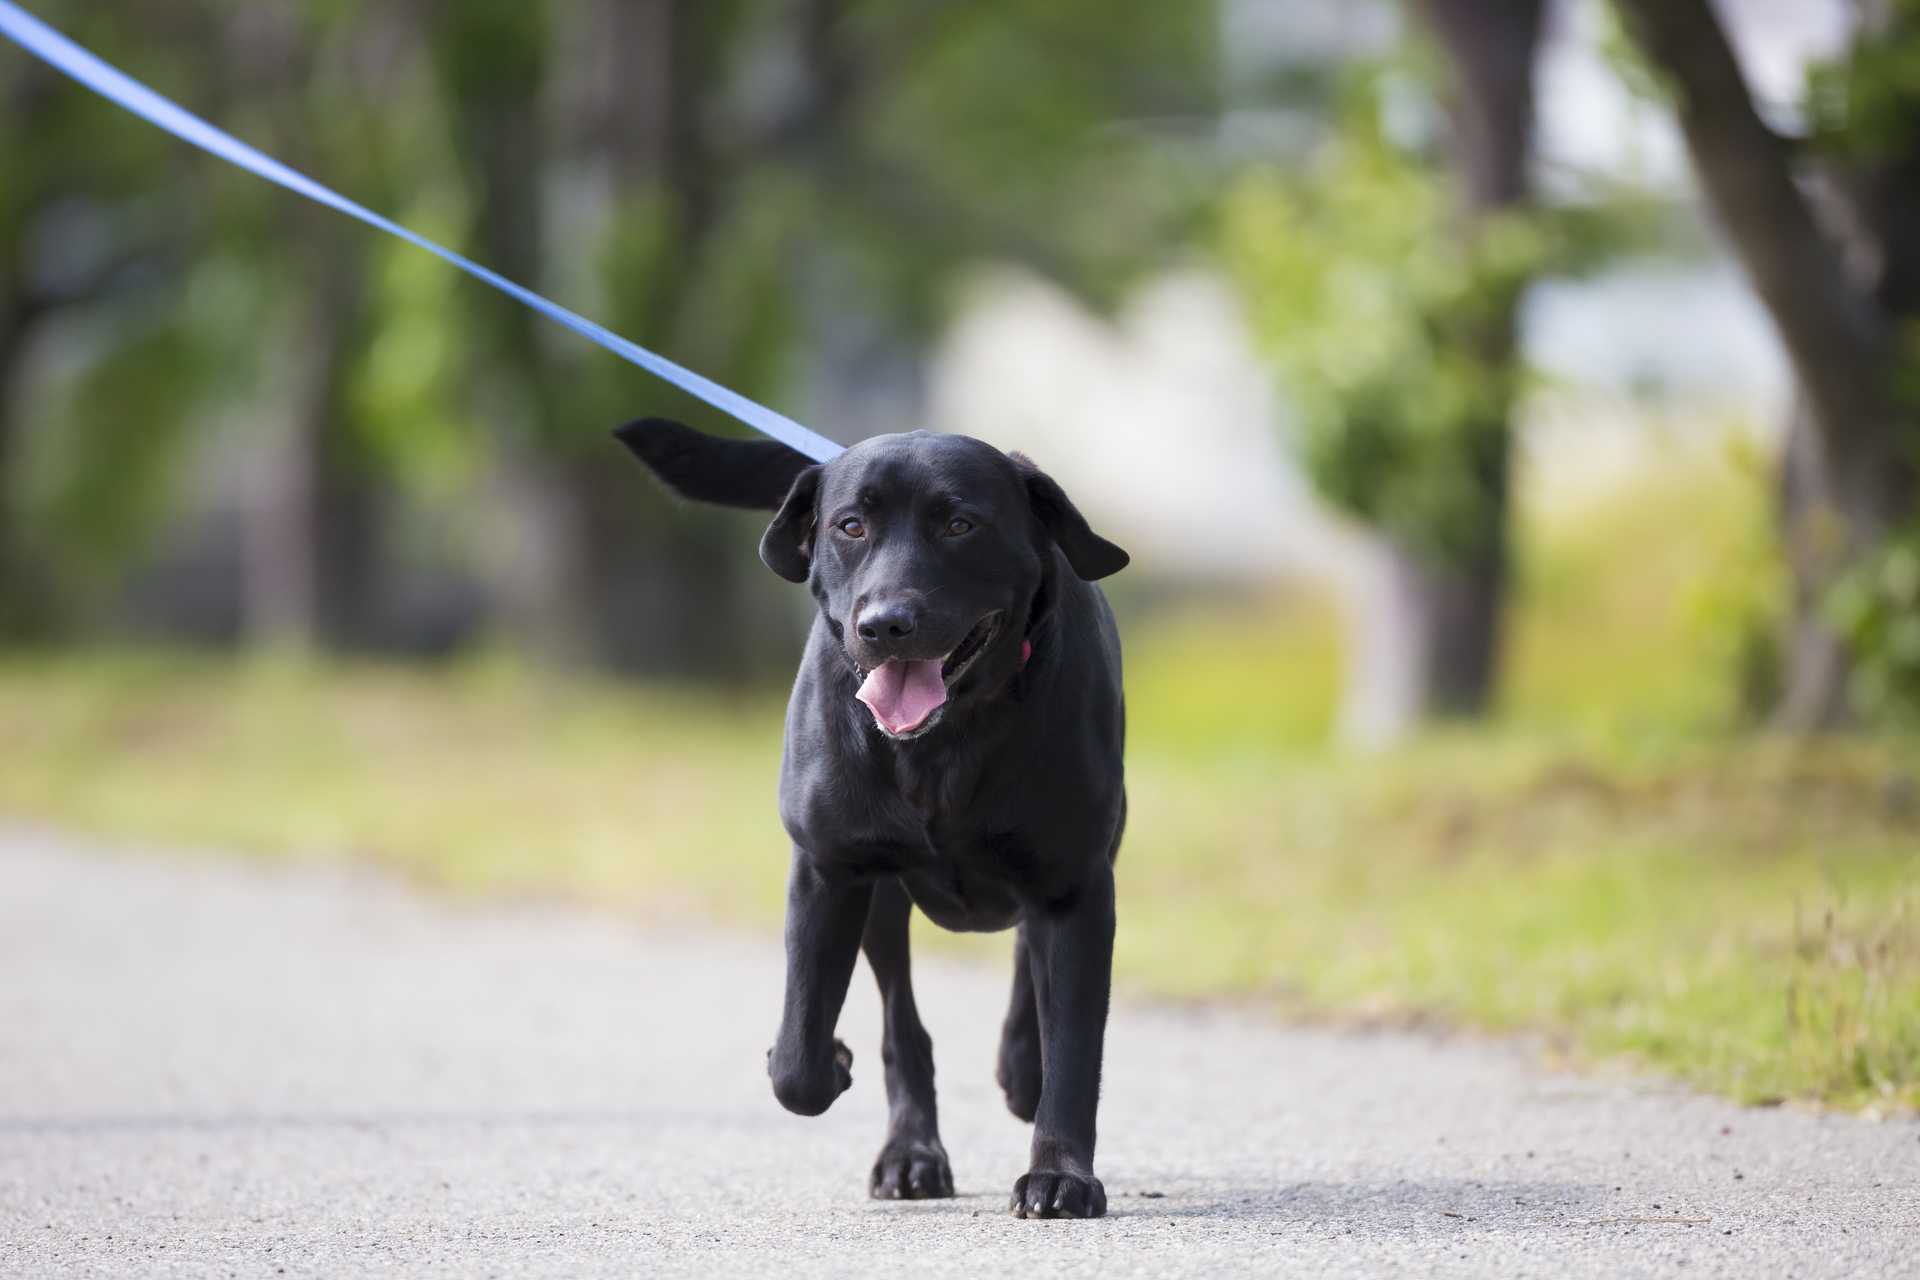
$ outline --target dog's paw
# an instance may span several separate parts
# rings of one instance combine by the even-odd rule
[[[839,1092],[845,1092],[852,1084],[851,1068],[854,1054],[844,1041],[836,1038],[834,1042],[833,1059],[837,1087]]]
[[[1022,1121],[1031,1123],[1036,1116],[1042,1085],[1042,1072],[1037,1044],[1030,1039],[1004,1037],[1000,1048],[996,1070],[996,1080],[1003,1091],[1009,1110]]]
[[[776,1050],[768,1050],[768,1069],[776,1097],[786,1109],[799,1115],[814,1116],[825,1112],[839,1096],[851,1087],[852,1050],[842,1041],[835,1039],[827,1075],[787,1068],[775,1058]]]
[[[869,1193],[875,1199],[910,1200],[954,1197],[955,1191],[948,1156],[937,1139],[897,1138],[888,1141],[876,1160],[870,1176]]]
[[[1035,1170],[1017,1179],[1010,1201],[1010,1211],[1019,1218],[1095,1218],[1104,1216],[1107,1206],[1104,1186],[1097,1177],[1061,1171]]]

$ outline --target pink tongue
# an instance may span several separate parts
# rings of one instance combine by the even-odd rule
[[[896,734],[908,732],[922,724],[931,713],[944,703],[947,697],[939,659],[924,660],[890,660],[867,675],[856,695],[872,712],[877,723],[888,732]]]

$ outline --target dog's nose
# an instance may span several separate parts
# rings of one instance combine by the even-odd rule
[[[901,640],[914,632],[917,620],[914,609],[902,603],[882,603],[869,606],[862,610],[857,621],[856,628],[861,639],[871,643],[883,643]]]

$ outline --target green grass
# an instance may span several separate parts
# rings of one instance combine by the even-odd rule
[[[1745,695],[1744,651],[1782,600],[1786,584],[1771,539],[1772,499],[1771,465],[1748,446],[1730,445],[1712,454],[1676,446],[1656,452],[1627,488],[1600,492],[1569,507],[1565,498],[1523,500],[1518,522],[1522,600],[1510,621],[1501,708],[1505,724],[1537,730],[1630,738],[1663,737],[1731,723]]]
[[[1439,733],[1385,756],[1346,757],[1324,746],[1339,674],[1338,642],[1325,609],[1301,599],[1213,606],[1128,624],[1131,824],[1120,864],[1119,980],[1136,993],[1246,998],[1293,1015],[1409,1019],[1542,1031],[1571,1058],[1620,1056],[1746,1100],[1807,1099],[1875,1109],[1920,1108],[1920,742],[1892,739],[1789,744],[1730,732],[1736,688],[1717,619],[1694,604],[1730,572],[1753,573],[1740,529],[1759,501],[1733,474],[1710,469],[1639,498],[1631,514],[1600,504],[1566,525],[1535,527],[1500,723]],[[437,670],[359,665],[232,664],[177,656],[92,654],[0,661],[0,813],[102,833],[271,858],[365,860],[459,892],[565,895],[648,917],[703,917],[766,929],[778,919],[787,854],[772,806],[780,714],[777,696],[737,699],[543,676],[514,664],[482,660]]]
[[[1265,992],[1298,1009],[1359,1011],[1393,1018],[1433,1014],[1495,1028],[1545,1028],[1581,1054],[1625,1053],[1747,1100],[1810,1097],[1855,1104],[1920,1102],[1920,935],[1913,919],[1920,823],[1909,810],[1913,760],[1891,751],[1831,746],[1813,752],[1756,746],[1687,751],[1652,762],[1610,761],[1464,739],[1439,741],[1371,767],[1295,765],[1279,780],[1250,769],[1236,781],[1148,765],[1139,806],[1165,806],[1172,821],[1141,825],[1129,847],[1128,902],[1138,903],[1124,968],[1180,993]],[[1182,961],[1164,974],[1149,967],[1156,957]]]

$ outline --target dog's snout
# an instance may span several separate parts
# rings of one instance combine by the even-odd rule
[[[902,640],[914,633],[917,623],[916,611],[909,605],[899,602],[885,602],[870,605],[862,609],[857,620],[856,629],[861,639],[870,643],[883,644]]]

